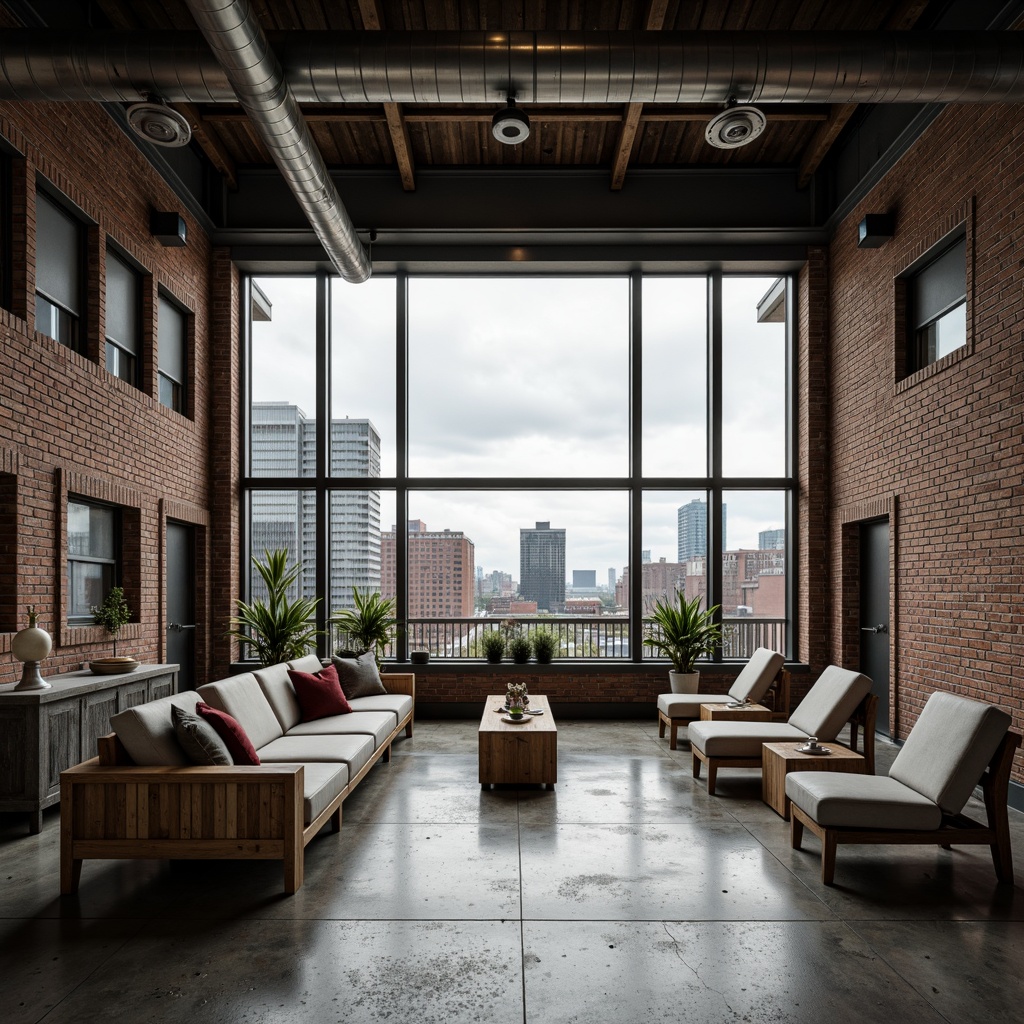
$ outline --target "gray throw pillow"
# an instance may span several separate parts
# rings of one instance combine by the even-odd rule
[[[379,674],[373,652],[368,652],[356,658],[341,658],[333,656],[332,661],[336,668],[341,686],[347,700],[368,696],[383,695],[387,693]]]
[[[176,737],[185,754],[192,763],[202,765],[223,765],[232,766],[234,762],[224,741],[209,722],[175,705],[172,709],[172,719]]]

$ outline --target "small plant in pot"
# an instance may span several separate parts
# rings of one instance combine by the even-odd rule
[[[353,597],[355,608],[343,610],[335,614],[331,621],[347,639],[353,648],[338,650],[338,654],[344,656],[351,654],[357,656],[372,651],[379,668],[386,650],[395,641],[398,631],[398,621],[394,616],[395,602],[394,598],[385,598],[378,592],[363,593],[353,586]]]
[[[503,634],[500,630],[493,630],[485,633],[482,639],[482,647],[484,655],[489,663],[496,664],[501,662],[505,652],[505,638]]]
[[[719,609],[718,604],[705,610],[700,607],[701,598],[697,596],[691,601],[687,601],[684,594],[678,592],[676,602],[658,601],[649,619],[650,624],[644,642],[671,660],[670,683],[672,692],[693,693],[698,692],[699,674],[694,668],[698,659],[712,654],[723,638],[722,629],[713,619]]]
[[[129,656],[117,656],[117,639],[121,629],[131,618],[131,613],[122,587],[116,586],[111,588],[103,602],[99,605],[91,608],[96,624],[104,626],[112,638],[113,657],[90,660],[90,670],[95,674],[113,674],[131,671],[139,667],[139,661]]]
[[[509,653],[514,663],[520,664],[524,664],[528,662],[531,656],[533,650],[533,646],[528,636],[520,631],[513,633],[508,646]]]
[[[546,630],[539,630],[532,636],[532,643],[534,655],[538,663],[545,664],[551,663],[556,652],[558,644],[557,639],[553,634]]]

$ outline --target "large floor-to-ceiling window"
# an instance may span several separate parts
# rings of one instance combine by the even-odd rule
[[[320,624],[330,645],[329,617],[352,604],[355,587],[394,596],[405,630],[394,655],[425,647],[436,657],[481,658],[483,633],[515,620],[520,629],[554,632],[562,657],[642,660],[643,619],[658,602],[683,594],[720,607],[727,634],[721,657],[743,657],[760,644],[791,654],[794,565],[789,281],[775,276],[632,274],[579,276],[379,276],[357,287],[327,275],[252,277],[246,282],[248,455],[244,487],[249,555],[283,547],[302,567],[296,589],[321,599]]]

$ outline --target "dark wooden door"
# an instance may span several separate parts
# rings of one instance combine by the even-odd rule
[[[168,520],[166,542],[166,556],[167,662],[179,664],[178,689],[183,692],[195,688],[195,546],[194,527]]]
[[[863,523],[860,529],[860,670],[874,681],[872,691],[878,698],[876,730],[889,736],[890,693],[889,652],[890,643],[889,624],[890,618],[889,597],[889,523],[887,519]]]

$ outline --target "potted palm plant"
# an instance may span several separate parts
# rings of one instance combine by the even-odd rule
[[[238,615],[229,620],[235,628],[227,634],[239,639],[254,652],[261,665],[268,666],[300,658],[314,645],[319,632],[313,624],[319,600],[300,597],[290,598],[288,592],[298,578],[302,566],[297,563],[289,569],[287,565],[288,552],[282,549],[271,552],[265,549],[263,562],[254,556],[251,561],[267,587],[267,599],[257,598],[251,602],[237,601]]]
[[[352,649],[338,650],[339,655],[348,654],[361,655],[372,651],[379,668],[386,649],[395,641],[398,631],[398,621],[394,616],[395,602],[393,598],[384,599],[379,592],[362,593],[358,588],[353,587],[354,609],[345,609],[335,614],[331,621],[346,638]]]
[[[672,693],[698,693],[699,672],[695,670],[695,663],[701,657],[711,655],[722,640],[722,628],[713,620],[720,606],[716,605],[705,610],[700,608],[701,597],[697,596],[691,601],[687,601],[684,594],[678,593],[676,602],[658,601],[649,618],[650,624],[644,642],[671,660],[670,682]]]

